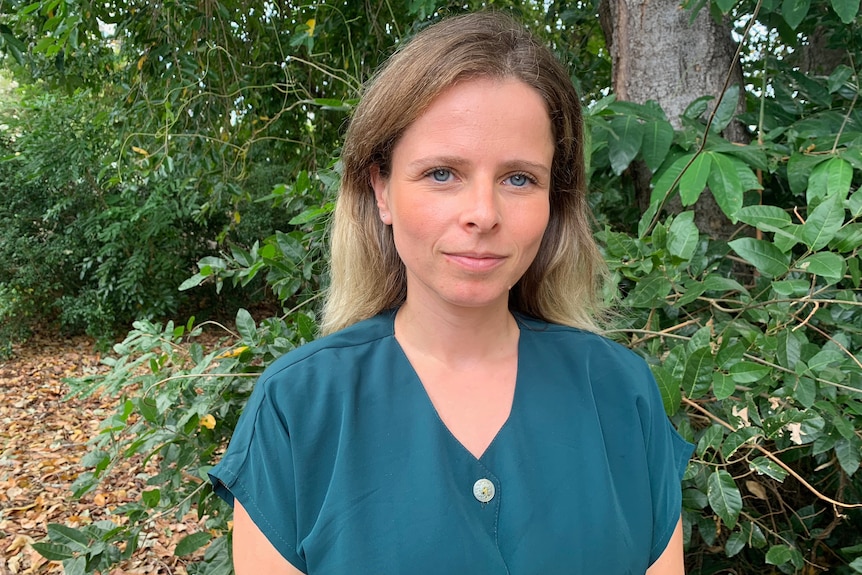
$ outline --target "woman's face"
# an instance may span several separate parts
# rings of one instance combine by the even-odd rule
[[[381,174],[377,165],[370,172],[382,222],[392,226],[396,248],[405,266],[407,277],[407,305],[473,307],[508,306],[508,292],[526,271],[537,254],[549,217],[549,198],[554,145],[550,120],[543,100],[537,91],[521,81],[483,78],[457,83],[440,94],[425,112],[404,133],[393,149],[389,174]]]

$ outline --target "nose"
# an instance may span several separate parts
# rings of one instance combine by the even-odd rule
[[[501,217],[497,187],[494,179],[485,178],[472,184],[464,189],[461,216],[462,225],[474,231],[487,232],[492,230],[499,225]]]

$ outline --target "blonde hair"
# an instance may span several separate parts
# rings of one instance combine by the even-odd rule
[[[537,90],[547,104],[555,141],[550,200],[550,220],[535,260],[510,292],[510,310],[551,322],[592,330],[601,307],[600,290],[605,264],[592,236],[590,213],[586,200],[581,105],[565,67],[521,25],[501,13],[481,12],[446,19],[423,30],[398,50],[371,79],[351,119],[342,151],[343,172],[331,229],[330,283],[319,329],[325,335],[404,303],[406,296],[406,274],[394,244],[391,228],[380,221],[370,178],[370,168],[377,163],[384,175],[389,172],[392,150],[405,130],[421,115],[438,95],[456,82],[479,77],[520,80]]]

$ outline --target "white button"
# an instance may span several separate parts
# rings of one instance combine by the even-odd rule
[[[485,478],[483,478],[476,481],[473,487],[473,493],[475,498],[482,503],[486,503],[492,500],[495,495],[495,487],[492,481]]]

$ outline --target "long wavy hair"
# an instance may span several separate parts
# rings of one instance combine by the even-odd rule
[[[534,88],[546,102],[555,142],[550,191],[550,219],[535,260],[510,292],[510,310],[555,323],[593,330],[602,309],[600,291],[606,268],[592,235],[590,211],[586,199],[581,106],[579,97],[564,66],[523,26],[502,13],[480,12],[446,19],[421,31],[394,53],[370,80],[348,126],[342,153],[343,171],[331,228],[330,286],[326,295],[320,327],[323,336],[404,303],[407,293],[405,268],[395,248],[391,228],[380,221],[370,178],[370,167],[376,163],[384,174],[389,171],[393,148],[407,128],[421,116],[435,98],[454,83],[475,78],[517,79]]]

